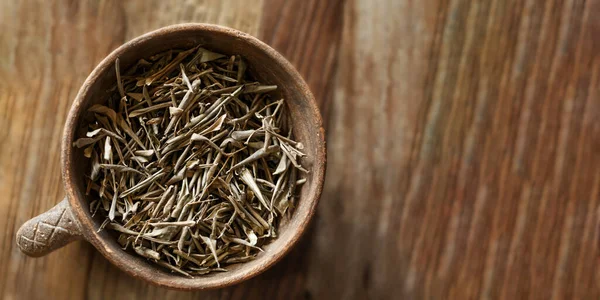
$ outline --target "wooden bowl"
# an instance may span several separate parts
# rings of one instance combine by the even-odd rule
[[[325,136],[319,109],[306,83],[292,65],[279,53],[261,41],[245,33],[225,27],[207,24],[182,24],[162,28],[129,41],[112,52],[95,68],[83,84],[77,95],[67,118],[62,143],[62,174],[67,197],[51,210],[26,222],[17,232],[17,244],[23,252],[31,256],[42,256],[74,240],[84,239],[90,242],[112,263],[130,275],[160,286],[185,290],[198,290],[225,287],[248,279],[264,271],[283,257],[299,239],[314,214],[323,186],[326,163]],[[190,48],[202,43],[206,48],[226,54],[239,54],[248,60],[248,69],[260,82],[279,85],[278,93],[285,99],[293,121],[294,134],[297,140],[304,144],[307,157],[301,162],[310,172],[305,183],[300,190],[297,205],[290,220],[280,225],[278,237],[264,247],[264,251],[252,261],[227,267],[229,272],[221,272],[193,278],[187,278],[169,272],[150,263],[144,259],[122,250],[113,236],[105,230],[98,232],[102,219],[92,218],[89,212],[89,201],[85,195],[84,174],[89,168],[89,161],[83,155],[82,150],[73,147],[74,140],[86,133],[84,114],[91,105],[100,103],[107,99],[108,89],[115,84],[115,61],[118,57],[123,71],[140,59],[169,49],[180,48]]]

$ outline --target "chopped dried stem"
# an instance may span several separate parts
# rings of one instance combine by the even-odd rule
[[[247,63],[240,56],[219,54],[198,46],[188,50],[170,50],[139,61],[123,74],[118,58],[115,62],[116,82],[104,104],[95,104],[88,109],[92,122],[88,124],[87,132],[73,143],[90,161],[90,172],[86,180],[86,195],[90,195],[90,212],[98,218],[103,218],[100,228],[116,232],[121,247],[173,272],[189,277],[227,270],[226,266],[251,260],[263,251],[261,247],[277,236],[277,227],[294,206],[295,189],[306,182],[306,178],[298,178],[299,171],[308,172],[302,167],[303,145],[293,139],[290,117],[286,113],[285,99],[271,99],[278,86],[259,83],[247,73]]]

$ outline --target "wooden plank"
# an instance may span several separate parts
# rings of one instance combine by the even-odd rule
[[[593,17],[600,8],[599,1],[357,1],[349,1],[344,11],[344,28],[328,131],[329,162],[328,177],[310,254],[309,287],[315,298],[400,299],[558,298],[599,298],[598,273],[592,266],[598,257],[598,165],[599,91],[600,54],[598,46],[600,19]]]
[[[314,0],[306,1],[296,1],[269,1],[265,3],[261,20],[261,31],[259,37],[284,55],[298,70],[309,85],[320,107],[323,116],[327,121],[328,111],[333,93],[334,84],[333,80],[338,58],[338,52],[341,35],[343,11],[343,0],[323,1]]]
[[[340,299],[512,299],[517,298],[600,299],[600,274],[595,265],[599,256],[600,220],[599,216],[600,178],[598,174],[600,142],[600,18],[600,1],[469,0],[406,0],[266,1],[250,5],[241,0],[176,2],[131,0],[127,1],[0,1],[0,81],[0,180],[0,227],[0,263],[6,271],[0,273],[0,295],[7,299],[131,299],[135,298],[194,299]],[[316,219],[298,246],[286,258],[264,274],[235,287],[200,293],[178,292],[157,288],[129,277],[112,266],[87,243],[75,243],[42,259],[26,259],[14,246],[14,231],[27,219],[52,207],[63,194],[59,176],[59,141],[66,112],[81,83],[95,64],[114,48],[130,38],[165,25],[186,21],[209,22],[232,26],[257,35],[283,53],[303,74],[320,104],[327,123],[329,161],[326,185]]]

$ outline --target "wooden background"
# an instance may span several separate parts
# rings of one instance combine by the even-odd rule
[[[0,299],[493,299],[600,299],[600,0],[316,0],[98,1],[2,0],[0,10]],[[68,108],[85,77],[107,53],[131,38],[159,27],[182,22],[208,22],[230,26],[255,35],[283,53],[304,75],[319,102],[326,122],[329,164],[325,190],[312,228],[290,255],[265,274],[232,288],[199,293],[164,290],[131,278],[111,265],[89,244],[79,241],[44,258],[28,259],[15,247],[14,232],[28,219],[49,209],[63,197],[59,163],[60,137]]]

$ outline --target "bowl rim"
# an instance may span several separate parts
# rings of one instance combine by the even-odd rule
[[[307,228],[314,214],[323,189],[326,166],[326,154],[325,135],[322,118],[317,104],[305,81],[291,63],[270,46],[249,34],[225,26],[203,23],[183,23],[160,28],[137,37],[121,45],[104,58],[93,70],[81,86],[69,111],[64,128],[61,149],[61,166],[63,182],[66,194],[74,216],[77,220],[83,235],[106,259],[129,275],[143,280],[158,286],[182,290],[200,290],[220,288],[236,284],[251,278],[265,271],[285,256],[298,241]],[[305,214],[301,215],[297,227],[293,227],[289,242],[274,250],[259,264],[251,269],[242,267],[232,275],[220,278],[200,277],[189,279],[175,275],[158,277],[144,269],[130,267],[127,263],[131,258],[126,256],[118,255],[110,248],[108,243],[94,229],[94,223],[80,203],[85,200],[77,197],[84,194],[77,190],[76,175],[71,172],[71,163],[74,153],[72,145],[76,129],[78,116],[83,113],[82,108],[83,102],[89,92],[92,85],[104,72],[114,64],[115,59],[136,45],[150,39],[160,38],[181,31],[196,31],[223,34],[242,39],[252,47],[256,48],[267,55],[295,80],[302,91],[316,122],[314,128],[318,128],[318,147],[315,152],[314,164],[311,170],[315,183],[315,191],[302,200],[309,201],[309,208]]]

